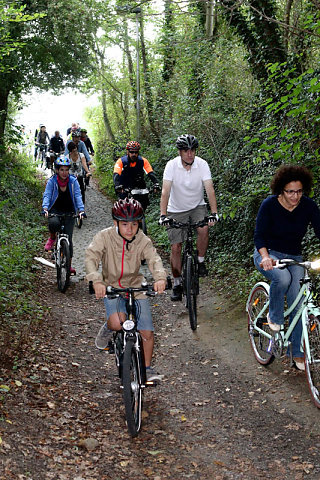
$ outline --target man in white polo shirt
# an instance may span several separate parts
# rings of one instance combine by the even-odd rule
[[[204,188],[205,188],[210,206],[209,225],[213,225],[218,220],[216,198],[208,163],[201,158],[196,156],[196,149],[198,145],[198,139],[192,135],[182,135],[177,138],[176,145],[179,151],[179,155],[168,162],[164,170],[162,192],[160,204],[160,224],[168,224],[170,218],[185,223],[191,217],[193,223],[200,221],[208,214],[204,197]],[[173,292],[170,299],[174,301],[182,300],[181,267],[181,256],[182,244],[186,237],[186,231],[181,229],[168,228],[168,235],[171,246],[171,267],[174,280]],[[208,272],[204,262],[204,258],[208,245],[208,226],[197,228],[197,244],[199,268],[199,276],[206,276]]]

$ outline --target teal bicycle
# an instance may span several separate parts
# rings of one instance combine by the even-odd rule
[[[277,333],[270,330],[267,320],[267,314],[269,310],[269,284],[265,282],[259,282],[255,284],[250,293],[246,305],[246,310],[248,314],[248,330],[250,342],[256,359],[261,365],[270,365],[274,359],[282,357],[287,351],[290,353],[291,363],[293,363],[290,336],[299,319],[302,318],[301,350],[304,354],[305,370],[312,398],[316,406],[320,409],[320,308],[315,304],[310,277],[308,273],[310,269],[316,270],[320,269],[320,260],[313,262],[300,262],[290,259],[277,260],[275,268],[285,268],[291,265],[301,265],[304,269],[304,275],[300,282],[301,286],[298,294],[293,304],[284,313],[285,323]],[[289,326],[288,320],[289,315],[301,301],[300,307]]]

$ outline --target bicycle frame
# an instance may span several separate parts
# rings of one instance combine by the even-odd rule
[[[270,343],[269,347],[271,352],[273,345],[274,339],[278,340],[280,336],[282,344],[282,348],[288,347],[290,343],[289,339],[301,316],[302,326],[302,332],[300,349],[307,355],[308,360],[311,361],[311,357],[308,333],[307,331],[308,321],[308,315],[320,316],[320,308],[315,305],[312,298],[312,293],[310,287],[310,283],[311,281],[305,269],[304,277],[300,280],[301,284],[301,287],[295,300],[291,306],[284,311],[284,318],[287,319],[292,312],[300,302],[302,300],[301,304],[290,324],[288,328],[284,332],[284,328],[282,325],[280,332],[274,335],[271,335],[267,332],[266,332],[257,325],[257,320],[264,316],[265,311],[268,309],[269,301],[267,301],[259,313],[254,322],[255,330],[269,339]],[[269,285],[265,282],[258,282],[263,286],[264,286],[269,293]],[[249,305],[247,301],[246,310],[249,313]],[[252,292],[256,286],[256,284],[251,291]],[[250,292],[249,299],[251,294]]]

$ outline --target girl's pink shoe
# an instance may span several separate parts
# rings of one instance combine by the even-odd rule
[[[55,238],[52,238],[50,236],[46,243],[44,249],[47,251],[53,250],[54,244],[55,246],[55,240],[56,242]]]

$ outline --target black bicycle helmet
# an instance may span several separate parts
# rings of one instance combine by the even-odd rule
[[[136,200],[132,198],[124,198],[126,199],[121,199],[114,203],[112,210],[112,216],[115,220],[129,222],[138,221],[143,218],[144,212],[142,207],[140,203]]]
[[[176,141],[176,145],[179,150],[187,149],[191,149],[198,148],[199,143],[198,142],[197,138],[194,136],[189,134],[185,134],[180,136],[179,136]]]

